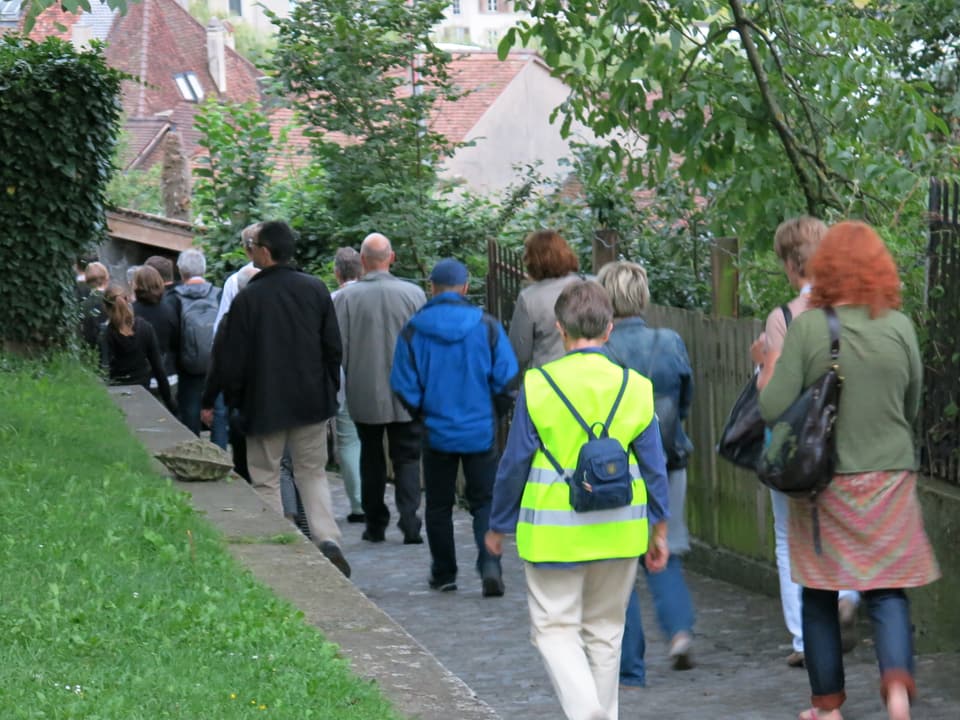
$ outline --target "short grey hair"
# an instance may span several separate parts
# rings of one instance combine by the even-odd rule
[[[336,252],[334,260],[334,270],[340,280],[345,282],[351,280],[358,279],[362,273],[362,267],[360,259],[360,253],[351,247],[341,247]]]
[[[245,227],[241,232],[241,238],[242,244],[245,249],[250,250],[264,222],[256,222]]]
[[[183,280],[187,280],[194,277],[201,277],[205,274],[206,266],[206,261],[203,252],[198,249],[190,248],[180,253],[177,260],[177,267]]]
[[[647,273],[643,266],[633,262],[622,260],[604,265],[598,275],[598,282],[602,285],[609,295],[615,317],[620,318],[636,316],[644,314],[650,302],[650,294]]]
[[[609,296],[600,284],[592,280],[582,280],[569,283],[563,290],[557,300],[554,309],[557,320],[568,336],[573,339],[597,339],[603,337],[613,320],[613,311]]]

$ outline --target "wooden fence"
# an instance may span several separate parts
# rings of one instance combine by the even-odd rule
[[[742,470],[718,457],[715,448],[728,413],[742,388],[754,371],[749,354],[750,345],[762,330],[762,321],[755,319],[735,319],[710,317],[699,312],[652,305],[647,314],[648,323],[654,327],[668,327],[679,333],[687,347],[694,375],[694,398],[686,429],[695,447],[688,469],[687,519],[692,534],[712,546],[722,547],[754,559],[771,559],[773,555],[773,539],[769,505],[769,494],[753,474]]]
[[[921,413],[922,438],[920,442],[924,469],[928,475],[960,486],[960,413],[957,408],[960,403],[960,328],[960,183],[931,180],[929,200],[929,237],[927,271],[927,339],[925,350],[924,398]]]

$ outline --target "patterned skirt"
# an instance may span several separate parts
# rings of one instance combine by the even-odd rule
[[[931,583],[940,577],[940,571],[925,531],[916,490],[916,474],[911,471],[878,471],[865,473],[836,475],[833,481],[817,500],[822,548],[822,554],[817,554],[814,547],[812,503],[801,499],[790,499],[789,547],[793,581],[803,586],[820,589],[849,589],[863,591],[872,589],[917,587]]]

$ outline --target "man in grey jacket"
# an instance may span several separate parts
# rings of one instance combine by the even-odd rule
[[[395,277],[388,270],[396,258],[389,241],[383,234],[372,233],[362,241],[360,257],[364,273],[362,279],[337,293],[334,303],[343,342],[342,364],[346,375],[346,399],[361,442],[360,474],[361,478],[361,497],[366,523],[363,539],[372,542],[383,542],[390,515],[384,500],[386,469],[383,436],[387,432],[389,451],[394,473],[396,505],[400,515],[398,525],[404,536],[404,544],[422,544],[420,519],[417,513],[420,501],[420,423],[407,412],[391,390],[390,377],[396,341],[405,324],[416,311],[426,303],[425,293],[418,286]]]

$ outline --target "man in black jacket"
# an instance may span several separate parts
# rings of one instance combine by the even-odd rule
[[[346,576],[351,570],[339,546],[340,533],[334,517],[325,467],[327,461],[326,422],[336,414],[341,362],[341,337],[329,291],[322,282],[292,266],[296,239],[286,222],[265,222],[253,239],[252,260],[260,271],[231,305],[223,346],[222,382],[227,405],[240,410],[247,436],[247,464],[253,485],[277,512],[281,512],[280,467],[285,445],[289,449],[312,538],[321,550]]]

